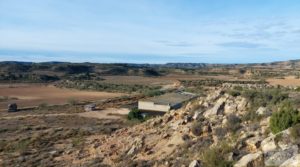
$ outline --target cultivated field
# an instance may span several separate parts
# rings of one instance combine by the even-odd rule
[[[109,98],[118,97],[126,94],[118,93],[97,92],[83,91],[68,89],[63,89],[57,88],[51,85],[33,84],[22,84],[6,85],[0,85],[0,96],[2,99],[0,102],[0,109],[6,109],[8,104],[13,102],[17,103],[19,107],[28,107],[37,106],[41,104],[63,104],[67,103],[71,101],[88,101],[103,100]]]
[[[293,76],[289,76],[287,77],[286,77],[282,79],[277,79],[273,78],[271,79],[267,79],[267,82],[269,82],[269,84],[274,86],[278,85],[285,86],[300,86],[300,79],[297,79]]]

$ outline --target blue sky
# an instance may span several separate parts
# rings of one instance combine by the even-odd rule
[[[19,61],[37,61],[102,62],[106,63],[117,62],[142,63],[189,62],[222,63],[243,63],[266,62],[295,59],[300,59],[300,0],[295,0],[0,0],[0,61],[12,60]]]

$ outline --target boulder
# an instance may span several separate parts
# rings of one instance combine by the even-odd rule
[[[250,138],[245,141],[246,144],[249,151],[252,152],[256,152],[260,147],[260,143],[261,145],[262,138],[258,136],[257,136]]]
[[[278,148],[277,147],[275,140],[275,136],[273,135],[272,135],[269,137],[264,139],[261,143],[261,148],[264,154],[265,153],[266,153],[274,151]]]
[[[189,165],[189,167],[201,167],[201,166],[198,160],[193,160]]]
[[[18,110],[17,104],[16,103],[12,103],[8,105],[8,112],[17,112]]]
[[[226,104],[224,108],[224,114],[228,115],[231,114],[238,112],[237,111],[237,104],[236,104],[232,101],[227,103]]]
[[[237,110],[240,111],[245,111],[247,107],[248,103],[247,99],[243,98],[242,97],[239,101],[238,103],[237,101],[238,106],[237,104]]]
[[[264,162],[263,161],[263,156],[262,152],[256,152],[258,153],[248,154],[246,155],[241,158],[234,166],[235,167],[256,167],[263,166]]]
[[[287,149],[280,151],[276,152],[272,155],[265,161],[265,165],[268,166],[278,166],[282,164],[289,159],[296,155],[297,155],[298,151],[298,146],[296,145],[293,146]]]
[[[212,108],[208,110],[203,114],[206,118],[220,114],[224,111],[224,109],[226,98],[220,98],[216,103],[213,108]]]
[[[282,167],[300,167],[300,154],[298,154],[294,156],[287,160],[279,166]]]
[[[196,111],[193,116],[192,118],[195,120],[198,120],[201,116],[201,112],[200,111]]]
[[[265,107],[261,107],[257,109],[259,110],[256,111],[256,114],[261,115],[271,115],[272,112]]]

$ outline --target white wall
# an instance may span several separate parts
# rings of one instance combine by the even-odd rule
[[[155,104],[152,102],[143,101],[139,101],[138,104],[138,109],[143,110],[155,111],[168,112],[170,110],[170,106],[168,105],[163,105]]]

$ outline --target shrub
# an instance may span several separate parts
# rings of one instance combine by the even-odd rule
[[[192,133],[196,136],[200,136],[202,132],[202,126],[201,122],[194,122],[191,129]]]
[[[251,102],[252,108],[256,110],[258,108],[262,106],[273,105],[279,104],[281,102],[287,99],[288,98],[288,94],[284,93],[279,89],[269,89],[265,90],[246,90],[241,94]]]
[[[227,125],[226,123],[227,130],[229,130],[231,132],[235,133],[240,127],[241,119],[235,115],[233,114],[229,114],[231,115],[227,116]]]
[[[298,123],[299,123],[300,118],[299,115],[299,111],[293,108],[292,104],[288,101],[282,104],[279,110],[279,111],[273,113],[270,120],[270,128],[273,133],[277,133],[290,127]]]
[[[240,96],[241,94],[239,91],[235,90],[232,90],[228,91],[228,94],[234,97]]]
[[[225,142],[221,142],[221,143],[203,152],[201,159],[203,163],[203,166],[208,167],[231,167],[233,166],[233,162],[227,160],[226,155],[231,152],[232,148]]]
[[[141,113],[137,108],[133,108],[128,114],[127,119],[130,120],[138,120],[143,121],[144,118],[143,117],[141,114]]]
[[[300,137],[300,124],[297,124],[295,125],[289,129],[290,133],[290,134],[295,141],[299,141]]]

